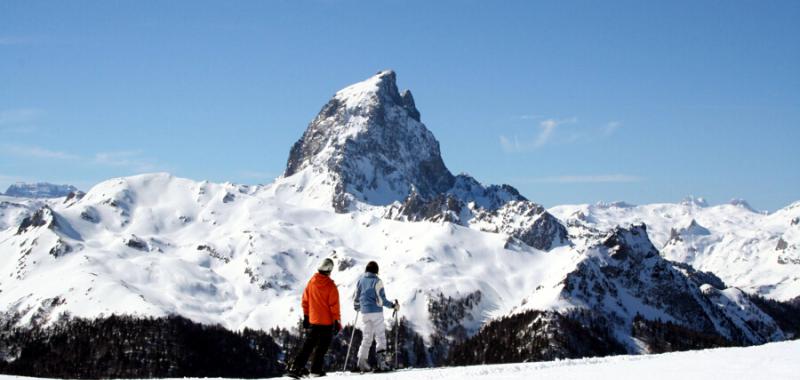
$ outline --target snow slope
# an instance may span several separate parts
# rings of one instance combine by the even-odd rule
[[[398,373],[369,375],[331,374],[332,378],[348,378],[354,376],[359,379],[404,380],[447,380],[478,379],[509,380],[536,379],[547,380],[590,379],[673,380],[677,378],[684,380],[696,379],[700,380],[717,379],[734,380],[769,379],[773,380],[786,379],[797,379],[800,375],[800,341],[792,341],[745,348],[729,348],[639,356],[622,356],[599,358],[577,359],[547,362],[473,366],[403,371]]]
[[[475,313],[481,322],[489,313],[509,308],[520,299],[523,291],[543,283],[553,285],[561,279],[555,274],[567,272],[580,259],[576,253],[562,247],[545,253],[526,246],[505,250],[506,237],[448,223],[410,223],[381,218],[382,211],[341,214],[329,209],[300,208],[283,201],[279,183],[263,187],[195,182],[161,173],[108,180],[95,186],[75,204],[56,203],[50,206],[57,219],[56,227],[31,227],[20,235],[15,227],[0,232],[0,248],[5,254],[0,259],[2,277],[0,299],[3,308],[25,312],[24,323],[32,319],[46,301],[62,297],[66,302],[47,312],[53,319],[61,312],[87,317],[115,312],[148,315],[180,314],[198,321],[222,324],[230,328],[290,326],[303,315],[298,311],[300,291],[320,260],[334,253],[338,268],[333,277],[347,301],[366,261],[379,259],[388,295],[404,303],[403,315],[418,323],[417,329],[426,336],[431,330],[426,324],[427,300],[443,291],[446,296],[466,295],[480,289],[485,296]],[[58,256],[51,252],[60,240],[70,251]],[[343,319],[350,322],[355,316],[351,307],[345,303]],[[556,296],[555,292],[538,300],[543,307]],[[521,267],[530,268],[523,274],[512,269]]]

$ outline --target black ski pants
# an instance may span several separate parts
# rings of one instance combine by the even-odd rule
[[[320,373],[324,364],[324,357],[330,345],[333,335],[333,325],[312,325],[307,335],[302,348],[295,358],[293,367],[298,369],[305,367],[306,364],[313,351],[313,357],[311,369],[311,373]]]

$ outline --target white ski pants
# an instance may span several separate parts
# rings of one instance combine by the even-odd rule
[[[372,345],[373,339],[376,341],[376,352],[386,349],[386,338],[383,312],[376,313],[370,313],[362,314],[362,330],[363,336],[358,354],[358,363],[366,363],[371,345]]]

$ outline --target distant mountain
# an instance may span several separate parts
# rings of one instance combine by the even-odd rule
[[[797,274],[800,269],[800,201],[769,214],[757,212],[746,206],[746,201],[739,200],[734,203],[708,206],[703,202],[690,202],[654,204],[623,207],[602,204],[592,205],[567,205],[552,207],[548,211],[566,224],[573,242],[579,246],[593,243],[590,238],[600,233],[611,231],[618,226],[642,223],[646,224],[649,237],[662,256],[670,260],[690,264],[698,270],[712,272],[728,284],[753,294],[758,294],[780,300],[787,301],[800,296],[800,278]]]
[[[63,197],[79,190],[71,185],[58,185],[44,182],[36,183],[22,183],[20,182],[9,186],[5,193],[6,196],[36,198],[54,198]]]

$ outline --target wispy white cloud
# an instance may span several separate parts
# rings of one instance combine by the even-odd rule
[[[537,138],[534,143],[534,147],[540,147],[546,144],[551,138],[555,129],[561,125],[566,124],[571,124],[577,122],[577,118],[573,117],[572,118],[561,120],[551,119],[547,119],[539,123],[540,132]]]
[[[533,140],[520,139],[516,135],[510,138],[503,135],[500,136],[500,142],[503,149],[507,152],[521,152],[540,148],[550,142],[557,128],[562,125],[577,123],[577,117],[571,117],[569,118],[560,120],[551,118],[541,121],[538,125],[539,132]]]
[[[92,161],[93,163],[106,166],[123,167],[129,168],[141,172],[154,171],[158,169],[158,166],[155,161],[143,156],[143,152],[140,150],[126,150],[124,151],[118,151],[102,152],[96,153]]]
[[[504,151],[509,152],[517,152],[522,150],[522,145],[519,140],[516,136],[509,138],[503,135],[499,136],[500,143]]]
[[[603,131],[604,136],[609,136],[615,133],[618,129],[622,127],[622,123],[618,121],[610,121],[604,126]]]
[[[599,175],[569,175],[545,177],[516,179],[517,182],[540,183],[627,183],[640,182],[644,180],[644,178],[637,176],[622,174],[603,174]]]
[[[45,159],[66,160],[78,160],[80,157],[71,153],[49,149],[37,146],[12,144],[2,144],[0,153],[14,156]]]
[[[94,165],[125,168],[138,172],[148,172],[164,170],[154,159],[145,156],[141,150],[132,150],[101,152],[96,153],[92,156],[85,156],[74,154],[69,152],[54,150],[38,146],[15,144],[0,144],[0,155],[4,155],[28,158],[67,161],[72,161],[86,165]]]

